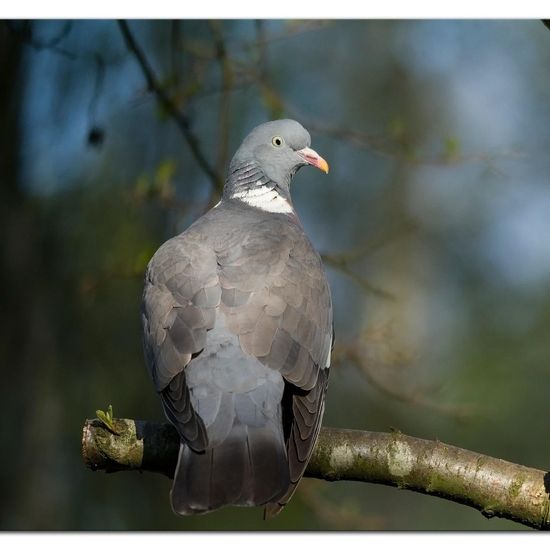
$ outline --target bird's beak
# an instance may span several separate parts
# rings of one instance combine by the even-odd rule
[[[307,164],[314,166],[318,168],[327,174],[329,171],[329,166],[327,162],[316,152],[312,148],[306,147],[296,152]]]

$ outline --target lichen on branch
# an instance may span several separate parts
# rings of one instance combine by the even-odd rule
[[[550,475],[540,470],[519,465],[435,441],[419,439],[396,432],[387,433],[328,428],[322,428],[305,475],[329,481],[348,480],[384,484],[440,497],[478,509],[485,517],[500,517],[538,529],[550,529]],[[171,424],[127,419],[113,419],[114,431],[109,429],[98,419],[86,420],[83,431],[82,452],[85,464],[93,470],[115,471],[130,470],[157,472],[171,477],[175,468],[179,445],[179,436]]]

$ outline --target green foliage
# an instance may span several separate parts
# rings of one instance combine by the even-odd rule
[[[443,154],[446,161],[451,162],[456,161],[460,156],[461,148],[459,139],[455,137],[449,136],[444,140],[444,152]]]
[[[97,410],[96,411],[97,418],[113,433],[118,436],[118,432],[115,427],[114,424],[113,410],[112,405],[109,405],[107,411]]]
[[[134,196],[138,201],[142,201],[157,198],[163,201],[171,201],[175,195],[175,190],[173,178],[177,168],[176,162],[171,159],[165,159],[160,162],[151,176],[144,174],[140,175],[137,179],[134,186]]]

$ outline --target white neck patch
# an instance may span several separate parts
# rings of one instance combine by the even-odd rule
[[[294,209],[289,201],[278,193],[276,189],[269,189],[262,187],[254,189],[251,189],[234,193],[231,197],[232,198],[240,200],[251,206],[267,212],[278,213],[293,213]]]

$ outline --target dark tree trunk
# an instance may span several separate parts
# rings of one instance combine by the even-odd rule
[[[48,453],[42,455],[43,438],[48,436],[48,424],[45,419],[53,420],[47,406],[47,399],[51,397],[54,341],[51,311],[51,234],[42,219],[38,201],[28,196],[23,187],[21,178],[22,124],[25,73],[27,69],[24,43],[6,22],[0,21],[0,313],[0,367],[1,371],[0,398],[3,410],[8,412],[2,427],[4,440],[10,442],[10,450],[4,454],[0,471],[0,529],[9,526],[13,528],[46,527],[50,495],[42,488],[47,475]]]

